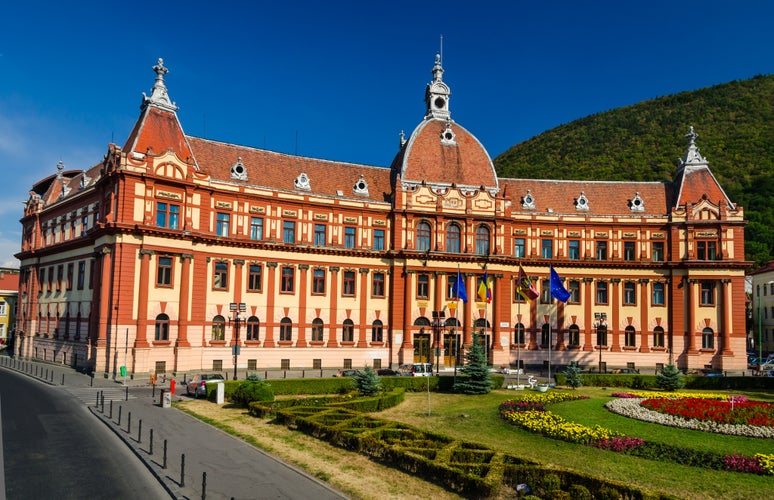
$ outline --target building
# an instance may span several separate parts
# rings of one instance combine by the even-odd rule
[[[774,260],[749,273],[751,280],[751,310],[752,322],[750,350],[760,357],[764,357],[774,352]]]
[[[0,345],[4,348],[9,345],[9,341],[13,336],[15,332],[16,320],[16,311],[19,283],[19,270],[10,268],[0,268]]]
[[[472,133],[452,119],[450,95],[439,56],[425,91],[425,113],[408,139],[401,134],[399,149],[389,168],[300,157],[185,135],[167,91],[163,60],[154,66],[156,83],[123,147],[111,143],[103,160],[84,170],[66,170],[60,161],[56,173],[34,184],[22,218],[19,350],[24,356],[91,369],[112,377],[125,365],[130,373],[207,370],[342,367],[383,367],[418,361],[434,363],[436,370],[453,366],[478,331],[482,333],[492,365],[564,365],[574,362],[597,369],[630,365],[646,369],[672,362],[685,369],[745,370],[744,212],[727,197],[700,153],[692,127],[673,182],[586,182],[498,178],[488,152]],[[553,265],[571,294],[566,303],[550,298],[548,266]],[[527,302],[517,291],[520,263],[540,296]],[[460,280],[470,300],[458,301],[454,283]],[[477,292],[485,275],[490,286],[480,298]]]

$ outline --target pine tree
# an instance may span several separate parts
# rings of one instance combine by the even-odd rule
[[[674,364],[669,364],[663,368],[661,372],[657,374],[656,386],[666,391],[674,391],[683,387],[684,385],[684,381],[682,375]]]
[[[455,386],[455,391],[467,394],[486,394],[490,392],[492,388],[491,374],[487,365],[487,360],[482,337],[476,332],[473,336],[472,343],[465,355],[465,364],[461,369],[462,377],[459,378]]]
[[[571,365],[563,372],[566,377],[566,384],[574,389],[576,389],[583,385],[582,380],[580,373],[580,368],[576,365]]]
[[[373,396],[377,394],[381,391],[381,382],[375,371],[370,366],[366,366],[363,370],[358,370],[354,378],[354,380],[360,395],[365,396]]]

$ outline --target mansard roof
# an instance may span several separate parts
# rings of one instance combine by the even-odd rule
[[[388,168],[303,157],[194,137],[187,137],[189,142],[197,158],[201,172],[210,176],[215,180],[268,188],[283,191],[299,191],[310,194],[335,197],[344,197],[381,202],[387,201],[390,191],[389,172]],[[239,160],[246,171],[246,180],[234,180],[230,170]],[[309,183],[309,190],[298,190],[293,181],[305,173]],[[353,189],[360,180],[367,186],[366,190]]]
[[[698,136],[692,125],[689,132],[685,137],[690,141],[684,157],[680,160],[674,183],[678,192],[674,202],[673,208],[683,207],[690,203],[696,203],[705,198],[713,203],[725,203],[727,208],[734,208],[735,206],[728,197],[711,171],[708,162],[700,153],[695,141]]]

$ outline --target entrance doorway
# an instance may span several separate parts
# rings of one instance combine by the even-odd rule
[[[425,333],[425,329],[421,329],[420,332],[414,335],[414,363],[433,363],[431,344],[431,337],[429,333]]]

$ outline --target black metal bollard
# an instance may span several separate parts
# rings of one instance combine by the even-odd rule
[[[305,370],[302,370],[302,378],[305,378]]]
[[[149,435],[150,433],[149,440],[150,438],[149,449],[149,454],[152,455],[153,453],[153,442],[154,432],[152,428],[151,427]]]
[[[95,408],[99,407],[100,399],[100,392],[97,392],[96,397]]]
[[[118,413],[118,420],[117,424],[120,428],[121,425],[122,413],[122,406],[119,406]]]
[[[185,485],[185,454],[182,454],[181,457],[180,483],[180,487],[184,487]]]
[[[155,386],[155,384],[152,384],[152,399],[156,400],[155,399],[156,384]]]
[[[50,369],[46,368],[45,375],[44,379],[48,379],[49,370]]]
[[[62,376],[62,380],[61,385],[65,385],[65,375],[63,372]]]
[[[140,419],[138,425],[138,444],[141,443],[142,431],[142,419]]]
[[[285,370],[283,374],[283,378],[286,379],[287,377],[287,370]]]
[[[201,474],[203,474],[202,479],[202,497],[201,495],[202,500],[206,500],[206,491],[207,479],[207,475],[206,471]]]
[[[90,387],[94,386],[93,385],[93,378],[94,380],[93,374],[90,378]]]
[[[38,374],[38,367],[36,364],[35,369],[35,375],[37,378]]]
[[[163,469],[167,469],[167,439],[164,439],[163,444],[163,463],[162,467]]]
[[[127,385],[126,389],[126,393],[125,400],[128,401],[129,395],[129,388]]]
[[[132,413],[130,412],[132,411],[128,412],[128,419],[127,433],[131,433],[131,419]]]
[[[104,413],[104,391],[101,395],[101,413],[105,414]]]
[[[264,375],[264,380],[268,380],[268,372],[266,369]]]
[[[113,401],[111,398],[109,406],[109,417],[112,421],[113,411]]]

